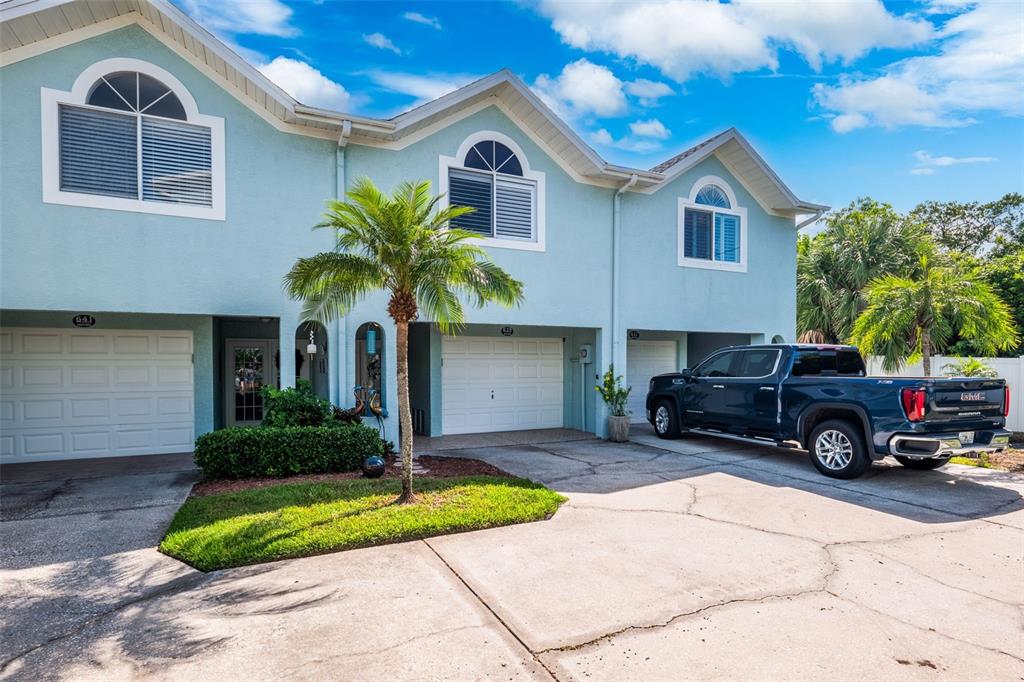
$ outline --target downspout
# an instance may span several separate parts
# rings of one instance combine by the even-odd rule
[[[819,219],[825,213],[824,209],[817,211],[808,218],[795,225],[797,232],[804,227],[813,223]]]
[[[622,335],[620,327],[620,279],[621,259],[620,255],[621,245],[621,196],[638,182],[638,176],[634,173],[625,184],[616,190],[613,200],[612,288],[612,363],[618,359],[622,350]]]
[[[332,402],[342,408],[348,404],[345,396],[347,392],[346,371],[346,363],[347,359],[346,344],[348,340],[348,315],[334,321],[336,342],[334,346],[334,357],[329,359],[329,365],[336,368],[331,374],[336,384],[335,389],[332,393]],[[346,150],[351,131],[351,120],[345,120],[342,125],[336,151],[336,200],[345,201],[346,186]]]

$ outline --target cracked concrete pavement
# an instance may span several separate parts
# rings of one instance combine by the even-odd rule
[[[658,441],[647,429],[635,429],[632,443],[620,445],[592,440],[458,450],[443,454],[476,457],[564,492],[570,501],[549,521],[203,574],[164,557],[152,549],[190,484],[190,471],[178,470],[4,484],[2,506],[3,677],[30,679],[163,678],[534,679],[876,678],[1022,679],[1024,671],[1024,476],[952,466],[933,472],[915,472],[881,463],[855,482],[821,478],[804,454],[703,438]]]

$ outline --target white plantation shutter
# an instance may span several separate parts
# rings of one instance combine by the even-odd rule
[[[137,159],[137,118],[133,115],[62,105],[59,110],[60,189],[65,191],[133,198],[138,198]]]
[[[141,121],[142,133],[142,180],[143,200],[206,206],[212,206],[212,167],[211,132],[209,128],[168,120],[143,116]]]
[[[477,233],[488,237],[492,236],[492,176],[488,174],[470,172],[453,169],[449,173],[449,205],[454,206],[470,207],[476,210],[451,221],[455,227]]]
[[[715,213],[715,260],[730,262],[740,262],[740,221],[739,217],[731,215]]]
[[[495,192],[495,236],[499,238],[534,239],[534,228],[535,200],[536,186],[532,183],[507,179],[499,175],[496,179]]]

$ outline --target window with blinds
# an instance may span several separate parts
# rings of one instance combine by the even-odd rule
[[[696,194],[693,202],[698,208],[686,207],[683,212],[682,240],[684,258],[731,264],[742,264],[742,224],[744,209],[732,207],[731,195],[724,189],[714,184],[705,184]]]
[[[92,88],[84,106],[59,104],[58,118],[60,190],[64,191],[156,202],[209,207],[213,205],[212,166],[212,133],[210,128],[187,122],[184,108],[171,90],[152,77],[134,72],[120,72],[102,77]]]
[[[490,140],[474,145],[463,160],[464,168],[450,168],[448,172],[448,197],[450,205],[470,207],[473,211],[452,221],[453,226],[491,238],[530,241],[537,238],[537,184],[532,180],[524,178],[521,163],[507,146],[499,142]]]

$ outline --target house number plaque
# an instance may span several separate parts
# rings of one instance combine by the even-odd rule
[[[94,316],[86,314],[80,314],[73,317],[73,325],[77,327],[91,327],[96,324],[96,320]]]
[[[502,327],[500,331],[503,336],[511,336],[514,334],[514,330],[511,326]]]

